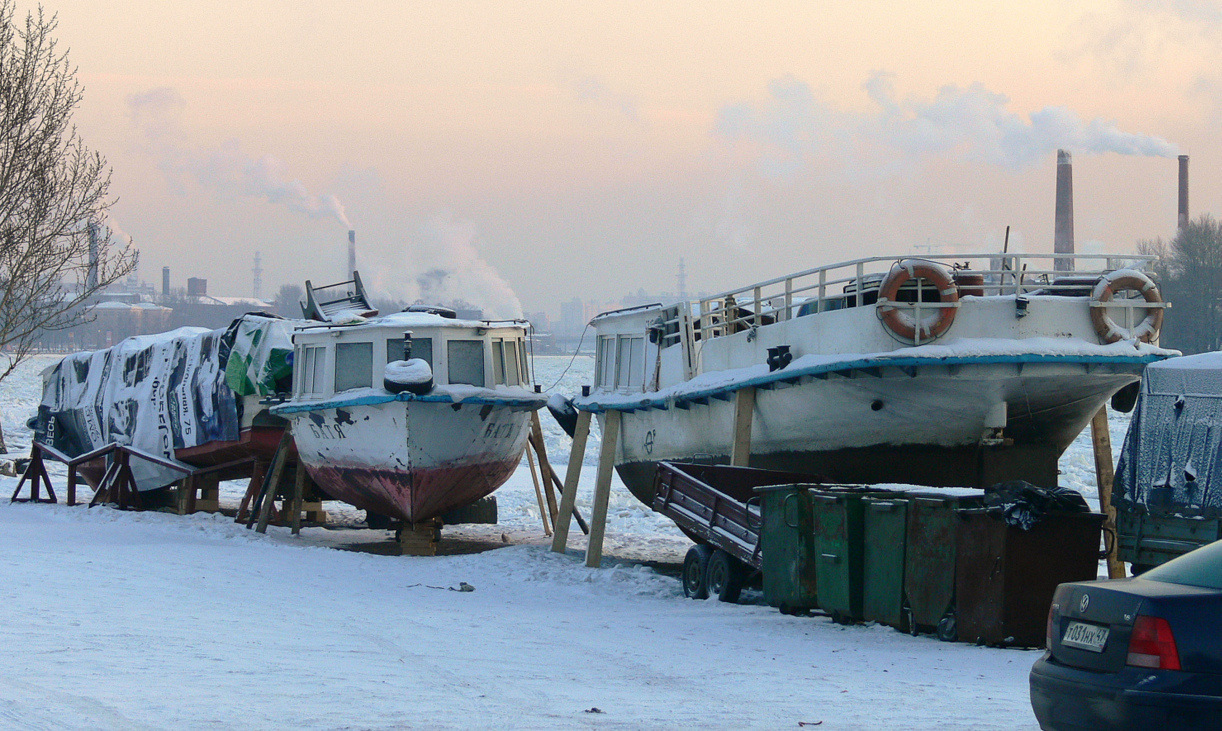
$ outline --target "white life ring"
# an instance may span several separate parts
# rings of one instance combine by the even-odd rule
[[[901,261],[892,268],[880,286],[876,312],[885,327],[899,339],[910,344],[919,344],[936,339],[946,332],[954,321],[958,305],[959,291],[951,273],[943,267],[933,262],[915,259]],[[940,295],[940,303],[948,306],[930,308],[934,312],[918,320],[910,311],[912,307],[907,303],[896,303],[900,287],[911,279],[925,279],[933,282]]]
[[[1145,316],[1131,331],[1115,322],[1107,312],[1106,303],[1111,302],[1116,293],[1124,291],[1139,291],[1147,303],[1161,305],[1163,300],[1155,283],[1143,272],[1132,269],[1119,269],[1105,274],[1096,284],[1091,294],[1090,313],[1095,330],[1102,341],[1109,344],[1123,340],[1135,340],[1150,343],[1159,335],[1164,315],[1162,306],[1145,308]]]

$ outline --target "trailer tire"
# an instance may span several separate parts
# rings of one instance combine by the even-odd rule
[[[698,544],[689,548],[684,560],[682,580],[684,595],[689,598],[696,599],[707,599],[709,595],[707,579],[707,570],[712,551],[711,547],[705,544]]]
[[[721,549],[716,549],[709,558],[707,566],[706,583],[708,594],[717,596],[721,602],[736,603],[741,593],[745,578],[745,573],[740,563],[725,551]]]

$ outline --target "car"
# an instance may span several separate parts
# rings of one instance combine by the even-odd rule
[[[1174,559],[1134,578],[1066,583],[1057,587],[1048,615],[1046,652],[1034,665],[1029,676],[1031,706],[1042,729],[1222,729],[1222,541],[1217,541]]]

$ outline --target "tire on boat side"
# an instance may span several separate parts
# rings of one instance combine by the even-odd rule
[[[741,593],[745,578],[745,572],[739,562],[722,549],[716,549],[712,553],[707,562],[706,582],[708,594],[716,596],[721,602],[736,603]]]
[[[682,577],[683,590],[686,597],[696,599],[707,599],[709,595],[707,580],[707,570],[712,550],[707,544],[698,544],[690,547],[685,556]]]

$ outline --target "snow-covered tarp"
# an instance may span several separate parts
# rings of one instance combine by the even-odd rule
[[[237,395],[257,395],[266,396],[291,389],[292,359],[293,346],[291,338],[294,321],[249,314],[234,322],[226,332],[226,342],[232,344],[225,369],[226,382]]]
[[[1140,391],[1119,459],[1114,489],[1116,503],[1155,514],[1222,516],[1222,353],[1215,352],[1173,359],[1147,366],[1143,374]]]
[[[74,457],[113,443],[136,447],[146,452],[174,459],[175,450],[239,439],[242,405],[226,375],[231,352],[241,354],[243,366],[239,374],[248,378],[239,385],[254,387],[253,393],[267,394],[263,387],[276,381],[266,361],[285,358],[266,343],[283,342],[292,322],[270,318],[245,316],[225,331],[186,327],[165,333],[127,338],[109,349],[71,354],[43,373],[43,394],[38,410],[35,439]],[[182,473],[136,459],[131,466],[140,490],[157,489],[179,478]]]

